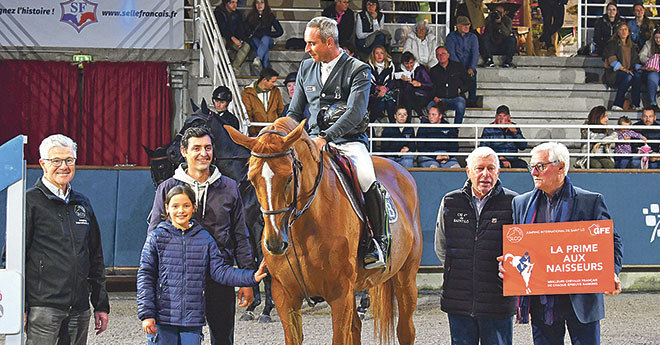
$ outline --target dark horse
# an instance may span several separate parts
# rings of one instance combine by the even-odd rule
[[[176,168],[182,160],[179,149],[181,137],[187,128],[195,126],[205,126],[209,128],[213,136],[214,154],[214,163],[222,174],[231,178],[238,182],[239,191],[244,205],[245,220],[249,231],[252,250],[259,262],[263,259],[261,243],[264,222],[254,188],[247,178],[248,167],[247,162],[250,156],[249,150],[237,144],[230,138],[228,133],[223,126],[228,124],[218,116],[211,116],[204,100],[199,108],[193,104],[194,114],[187,119],[182,129],[176,137],[170,144],[153,150],[145,149],[151,160],[151,173],[155,184],[159,184],[173,175]],[[267,276],[264,280],[265,300],[265,306],[259,318],[259,322],[271,322],[270,314],[274,306],[271,293],[271,277]],[[259,286],[255,286],[253,290],[254,294],[254,300],[241,317],[244,322],[254,319],[253,312],[257,306],[261,304],[261,296]]]

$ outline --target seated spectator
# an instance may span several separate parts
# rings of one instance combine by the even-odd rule
[[[283,111],[284,106],[279,89],[275,86],[278,76],[277,72],[269,68],[264,68],[260,73],[258,80],[246,87],[241,94],[242,99],[251,122],[272,122],[276,120]],[[264,126],[251,126],[248,131],[251,136],[256,136]]]
[[[371,92],[369,100],[369,112],[370,122],[373,122],[382,117],[385,110],[390,123],[394,122],[394,115],[396,106],[395,84],[395,70],[391,58],[383,46],[375,46],[369,58],[368,62],[371,68]]]
[[[381,142],[381,152],[397,152],[406,153],[415,151],[415,141],[408,141],[388,140]],[[406,139],[415,138],[414,129],[413,127],[387,127],[383,129],[382,137],[392,139]],[[398,155],[394,156],[387,156],[407,169],[413,167],[414,159],[414,155]],[[402,106],[400,106],[396,109],[395,118],[396,123],[403,124],[407,123],[408,114],[406,108]]]
[[[643,76],[645,76],[647,81],[646,88],[651,107],[653,107],[655,111],[660,111],[660,109],[657,104],[657,99],[656,99],[659,81],[660,81],[660,70],[659,66],[660,56],[660,29],[656,29],[651,39],[646,42],[639,55],[641,64],[646,65],[643,69]],[[652,57],[653,61],[649,61]]]
[[[595,23],[593,40],[596,47],[596,51],[599,56],[604,57],[606,47],[609,40],[613,37],[616,32],[616,28],[619,23],[624,21],[619,14],[616,3],[610,1],[606,8],[606,13]]]
[[[257,68],[265,67],[270,69],[271,65],[269,59],[269,51],[274,45],[274,38],[282,36],[283,30],[280,23],[272,12],[267,0],[254,0],[253,6],[247,16],[247,24],[251,37],[249,41],[250,46],[255,50],[257,55],[253,61],[253,65]]]
[[[388,47],[391,35],[384,29],[384,15],[380,11],[378,0],[367,0],[363,2],[363,10],[357,15],[356,26],[355,30],[357,39],[357,46],[360,51],[366,54],[370,53],[374,46],[378,45]]]
[[[355,45],[353,43],[349,42],[346,43],[340,46],[349,56],[354,57],[355,57],[356,49]]]
[[[418,116],[424,115],[424,105],[429,102],[430,97],[433,86],[431,78],[426,68],[417,62],[414,55],[408,51],[402,54],[401,71],[394,74],[399,81],[399,105],[405,107],[411,116],[413,109]]]
[[[247,57],[250,50],[250,44],[246,42],[249,32],[242,14],[237,9],[237,0],[222,0],[221,4],[215,8],[214,15],[219,28],[220,33],[224,40],[227,48],[236,51],[236,55],[232,63],[233,70],[238,70]]]
[[[429,32],[426,22],[422,21],[415,24],[415,35],[408,36],[403,47],[403,52],[411,52],[416,58],[419,63],[427,68],[427,70],[434,66],[437,62],[437,58],[435,56],[435,48],[437,47],[435,35],[431,32]],[[440,39],[440,40],[442,44],[442,39]]]
[[[484,8],[483,0],[462,0],[458,1],[450,1],[450,24],[449,28],[452,29],[456,26],[458,17],[465,16],[469,18],[472,25],[472,29],[473,33],[478,34],[484,26],[484,19],[483,6]]]
[[[630,35],[633,42],[637,44],[640,50],[645,43],[645,42],[649,40],[653,34],[655,30],[656,26],[651,19],[646,16],[646,11],[642,3],[636,3],[633,7],[635,18],[630,20],[627,22],[630,29]]]
[[[635,126],[649,126],[648,129],[637,129],[635,130],[649,140],[660,140],[660,124],[656,120],[656,114],[653,108],[648,107],[643,109],[642,114],[642,119],[633,124]],[[649,160],[648,167],[650,169],[656,169],[660,168],[660,156],[651,156]],[[632,167],[637,169],[641,168],[641,157],[638,156],[633,158],[632,163]],[[660,143],[651,143],[647,144],[651,147],[652,152],[656,153],[660,153]],[[642,144],[632,144],[632,152],[637,153]]]
[[[513,127],[501,128],[484,128],[480,139],[514,139],[523,140],[525,139],[520,128],[514,126],[516,124],[511,121],[510,110],[505,104],[497,107],[495,121],[490,124],[511,124]],[[514,156],[504,156],[505,153],[516,153],[520,150],[525,150],[528,142],[520,141],[495,142],[489,141],[487,142],[481,142],[480,146],[487,146],[491,148],[498,154],[501,168],[527,168],[528,164],[521,158]]]
[[[459,150],[458,142],[438,141],[433,142],[429,141],[417,141],[417,152],[423,152],[436,153],[436,155],[428,156],[417,156],[418,166],[426,168],[461,168],[456,159],[447,153],[456,152]],[[417,132],[416,138],[421,139],[451,139],[458,138],[458,129],[445,127],[420,127]],[[443,104],[432,106],[428,112],[428,119],[424,118],[421,119],[423,124],[449,124],[444,118],[446,112],[446,108]]]
[[[430,72],[432,83],[434,86],[432,94],[432,99],[427,108],[428,110],[431,106],[441,102],[446,104],[447,107],[455,110],[454,123],[458,124],[462,123],[465,112],[466,102],[461,94],[470,87],[471,80],[465,68],[460,62],[450,61],[450,55],[445,47],[441,46],[436,49],[436,56],[438,60],[438,64],[432,68]]]
[[[586,142],[582,144],[582,152],[589,152],[597,154],[611,154],[614,142],[618,138],[618,134],[611,129],[581,129],[581,139],[590,139],[591,143],[589,148]],[[607,125],[608,120],[607,109],[603,106],[597,106],[592,108],[585,123],[587,125]],[[612,156],[591,156],[589,163],[590,168],[600,169],[603,168],[610,169],[614,168],[614,160]],[[586,156],[576,161],[576,167],[584,169],[587,168],[586,161]]]
[[[487,18],[482,42],[484,46],[484,58],[486,61],[485,65],[488,67],[495,67],[492,57],[494,55],[504,55],[503,68],[515,67],[512,60],[516,50],[517,41],[513,32],[512,19],[506,13],[503,6],[497,6],[495,10],[491,12]]]
[[[470,32],[470,20],[464,16],[459,16],[457,19],[456,30],[450,33],[447,37],[447,43],[446,47],[451,61],[460,62],[466,69],[472,81],[469,87],[469,96],[467,101],[473,106],[476,102],[477,97],[476,92],[476,75],[477,71],[476,69],[479,58],[479,40],[476,34]]]
[[[607,85],[613,88],[617,88],[616,96],[611,110],[623,110],[623,106],[628,89],[632,87],[631,94],[633,110],[639,110],[641,85],[642,67],[639,57],[639,51],[637,45],[633,43],[629,35],[629,28],[626,23],[622,22],[617,26],[617,32],[608,43],[604,55],[606,66],[604,78]]]
[[[280,117],[285,117],[289,108],[290,102],[293,96],[295,90],[296,82],[297,72],[291,72],[285,77],[284,84],[287,89],[287,92],[289,96],[289,102],[285,105]],[[309,120],[310,117],[309,106],[307,103],[304,110],[304,118]],[[307,130],[309,121],[304,125]]]
[[[342,47],[345,47],[345,44],[353,42],[353,39],[355,27],[355,14],[349,7],[350,0],[335,0],[335,2],[322,11],[322,16],[324,16],[336,20],[339,33],[339,40],[338,44]]]
[[[616,143],[614,149],[614,151],[617,155],[614,156],[615,168],[620,169],[626,169],[631,161],[632,156],[624,156],[632,153],[632,148],[630,143]],[[631,129],[620,128],[616,130],[619,140],[628,140],[635,139],[642,140],[646,141],[647,140],[644,136],[637,132]],[[618,125],[623,126],[631,126],[631,120],[626,116],[621,116],[618,120]]]

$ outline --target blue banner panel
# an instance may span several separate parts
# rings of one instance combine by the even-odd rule
[[[23,149],[23,145],[24,135],[19,135],[3,144],[0,147],[0,190],[3,190],[17,181],[21,178],[22,174],[24,154]]]

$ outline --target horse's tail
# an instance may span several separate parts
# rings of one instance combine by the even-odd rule
[[[394,331],[394,288],[392,279],[389,279],[381,284],[374,287],[369,290],[372,302],[372,311],[374,319],[374,332],[375,338],[379,339],[379,344],[391,344],[393,339]]]

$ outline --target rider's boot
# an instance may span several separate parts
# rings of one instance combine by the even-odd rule
[[[378,181],[375,181],[364,195],[367,213],[368,218],[372,227],[373,235],[372,244],[370,247],[371,251],[366,254],[364,258],[364,268],[369,269],[382,268],[386,267],[390,249],[390,233],[388,217],[385,206],[385,196],[387,192]]]

